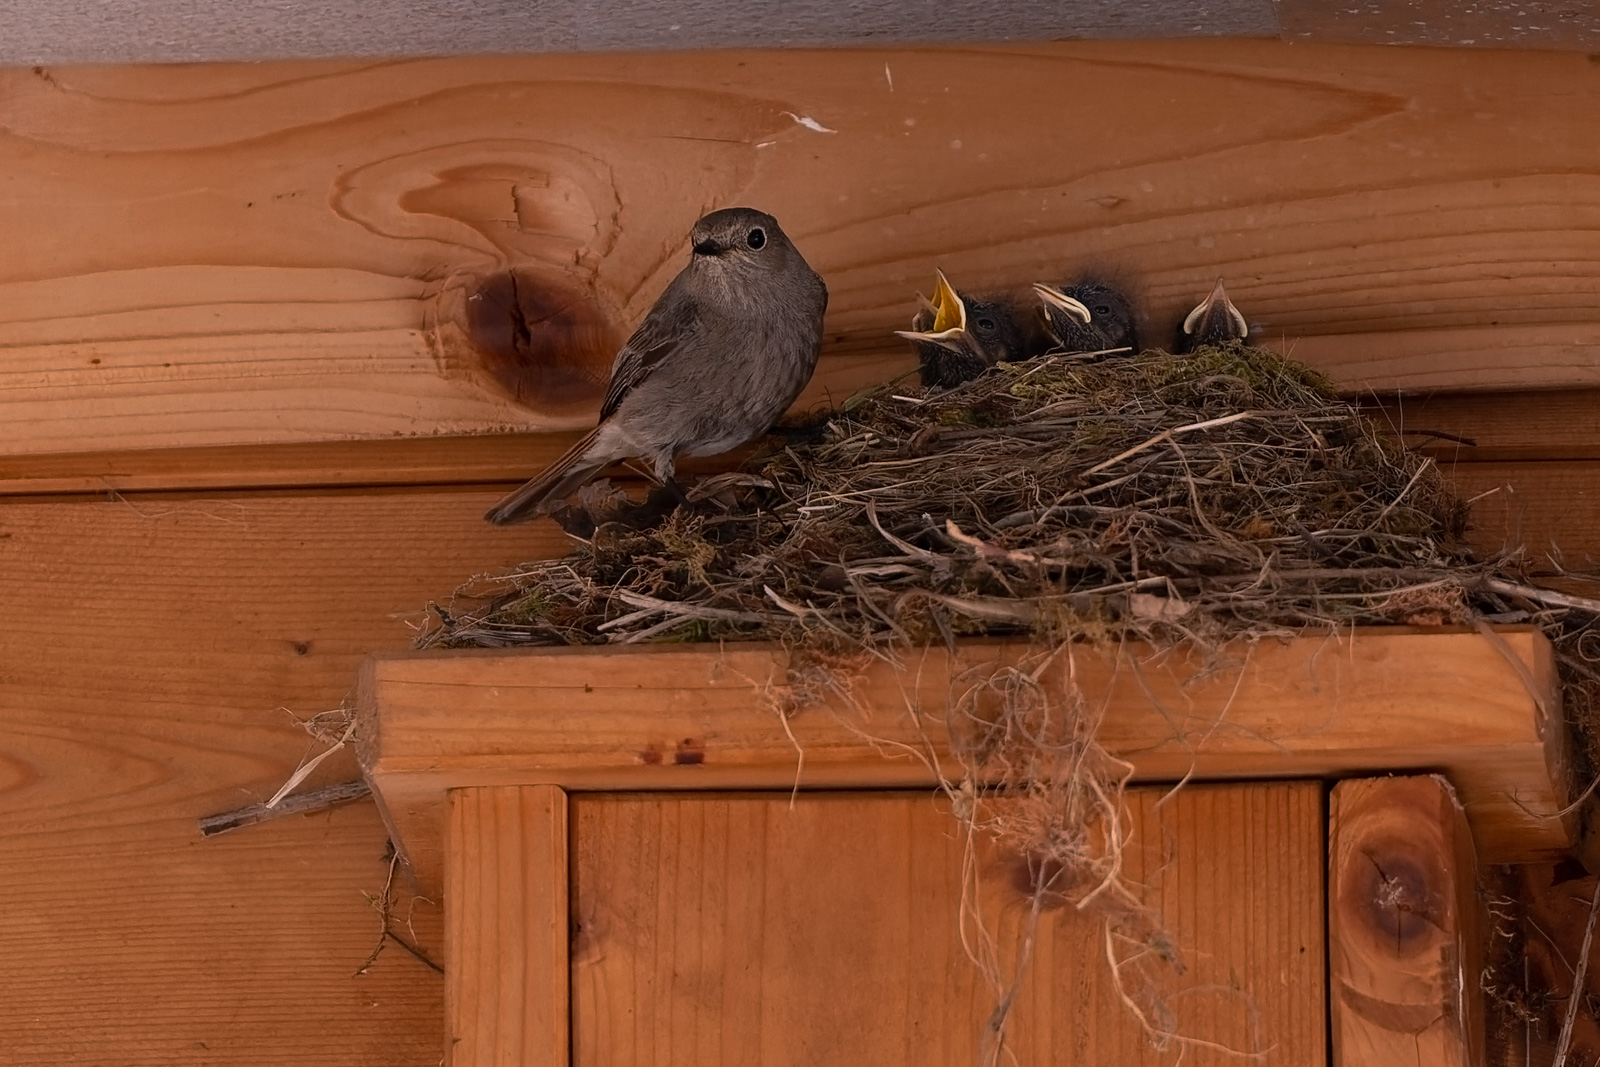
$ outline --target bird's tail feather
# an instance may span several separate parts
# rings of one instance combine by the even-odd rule
[[[492,524],[505,525],[526,521],[547,513],[568,496],[612,462],[617,457],[609,456],[591,457],[590,451],[600,430],[598,426],[538,475],[505,497],[486,513],[485,519]]]

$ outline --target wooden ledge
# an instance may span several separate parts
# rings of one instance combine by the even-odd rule
[[[425,892],[440,890],[446,792],[459,787],[550,784],[577,790],[862,788],[931,786],[935,772],[907,751],[927,736],[937,757],[951,773],[943,709],[965,675],[1027,656],[1025,642],[965,642],[953,658],[941,649],[923,653],[896,669],[877,663],[859,679],[860,710],[810,706],[781,722],[772,699],[785,683],[786,654],[767,645],[600,647],[374,655],[363,667],[359,691],[359,756],[392,832]],[[1136,780],[1339,777],[1392,770],[1444,771],[1460,793],[1484,863],[1527,861],[1567,847],[1571,822],[1557,816],[1570,792],[1556,672],[1547,640],[1529,628],[1503,628],[1491,639],[1473,631],[1373,629],[1230,648],[1224,669],[1200,676],[1198,660],[1183,654],[1073,649],[1071,668],[1091,707],[1107,709],[1099,737],[1108,750],[1134,764]],[[1043,677],[1061,685],[1070,658],[1061,655]]]

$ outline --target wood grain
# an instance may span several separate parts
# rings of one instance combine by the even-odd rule
[[[509,485],[531,476],[582,436],[574,433],[528,433],[451,437],[417,437],[401,439],[112,451],[0,457],[0,496],[97,495],[174,491],[467,484]]]
[[[1486,926],[1479,913],[1476,858],[1464,810],[1448,782],[1440,776],[1346,780],[1332,790],[1329,831],[1329,954],[1334,1064],[1338,1067],[1383,1067],[1402,1062],[1441,1067],[1480,1067],[1485,1061],[1485,1023],[1482,981]]]
[[[359,978],[354,973],[378,942],[379,919],[368,901],[386,882],[385,829],[370,802],[273,822],[206,839],[197,830],[198,817],[268,798],[303,758],[320,750],[295,724],[295,718],[338,706],[349,692],[361,659],[375,648],[407,648],[415,611],[472,573],[559,551],[560,540],[538,530],[485,531],[480,517],[494,493],[387,495],[213,495],[199,501],[0,504],[0,597],[10,621],[0,634],[0,921],[9,977],[0,1004],[0,1060],[30,1067],[216,1067],[220,1065],[438,1067],[442,1032],[443,980],[392,944]],[[395,899],[396,930],[441,958],[440,912],[402,889]],[[356,776],[353,760],[336,756],[319,770],[311,786]]]
[[[574,796],[574,1065],[689,1065],[969,1065],[980,1061],[981,1035],[996,998],[963,950],[962,906],[977,900],[1007,973],[1013,967],[1031,895],[1016,882],[1017,859],[981,846],[973,857],[980,875],[976,898],[963,896],[964,845],[948,810],[926,794],[717,796]],[[1159,808],[1160,789],[1138,789],[1128,795],[1133,834],[1126,875],[1166,924],[1188,973],[1136,966],[1124,970],[1131,991],[1163,993],[1182,1034],[1248,1051],[1267,1050],[1268,1066],[1325,1062],[1320,786],[1312,782],[1185,788]],[[1100,1065],[1172,1063],[1177,1050],[1155,1054],[1111,988],[1099,918],[1048,907],[1008,1025],[1009,1063]],[[1237,1063],[1237,1057],[1191,1046],[1183,1063]],[[1250,1032],[1251,1007],[1259,1011],[1259,1029]]]
[[[1600,247],[1600,151],[1583,120],[1600,99],[1584,57],[1224,42],[1060,43],[1000,48],[656,55],[525,57],[4,71],[0,76],[0,141],[9,164],[0,224],[18,254],[0,268],[0,454],[31,454],[358,439],[578,426],[591,417],[611,350],[682,263],[687,226],[704,208],[748,201],[775,211],[829,281],[833,296],[824,386],[848,353],[905,365],[887,332],[904,324],[936,264],[969,289],[1016,285],[1098,263],[1133,276],[1157,337],[1221,274],[1260,333],[1361,390],[1595,385],[1600,326],[1591,299]],[[1042,84],[1059,100],[1095,99],[1074,112],[1070,136],[1040,138],[1033,100]],[[508,358],[509,306],[482,310],[515,271],[530,338]]]
[[[453,1067],[569,1067],[568,806],[565,792],[550,786],[456,789],[450,796],[445,891],[446,991],[445,1006],[447,1063]]]
[[[118,494],[256,489],[360,488],[392,486],[493,485],[510,489],[543,468],[583,435],[581,431],[417,438],[70,453],[41,456],[0,456],[0,500],[7,496],[72,495],[106,498]],[[677,468],[687,476],[729,470],[769,437],[717,457],[683,457]],[[642,485],[638,466],[624,463],[608,471],[608,476]]]
[[[973,679],[1031,653],[1019,642],[973,641],[952,662],[941,649],[910,657],[897,671],[880,664],[863,667],[854,681],[858,707],[809,707],[780,723],[773,705],[785,686],[787,655],[759,645],[579,648],[377,656],[366,663],[358,693],[360,759],[398,841],[427,894],[440,886],[440,831],[447,788],[545,783],[586,790],[923,786],[935,783],[933,762],[959,779],[959,767],[948,754],[950,694],[970,688]],[[1388,769],[1447,769],[1461,791],[1482,850],[1495,863],[1559,852],[1570,843],[1571,820],[1553,817],[1568,795],[1564,729],[1547,727],[1528,684],[1546,707],[1558,707],[1548,643],[1534,631],[1509,629],[1500,637],[1516,668],[1479,634],[1382,628],[1349,635],[1240,646],[1211,673],[1199,676],[1197,658],[1077,650],[1040,670],[1045,685],[1064,685],[1069,668],[1089,707],[1105,710],[1096,736],[1109,751],[1129,761],[1140,780],[1328,776]]]

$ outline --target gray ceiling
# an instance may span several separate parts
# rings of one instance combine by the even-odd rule
[[[989,4],[949,0],[449,0],[29,0],[0,0],[0,65],[238,60],[292,57],[680,49],[1084,37],[1278,36],[1272,0],[993,0]]]

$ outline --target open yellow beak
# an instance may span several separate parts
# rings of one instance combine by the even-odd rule
[[[913,329],[909,331],[895,331],[897,335],[913,341],[927,341],[952,349],[959,347],[959,338],[965,334],[967,315],[965,305],[941,271],[936,271],[936,287],[932,301],[923,300],[924,306],[913,319]],[[931,327],[921,330],[915,328],[927,322],[929,309],[932,313]]]
[[[958,329],[964,330],[966,326],[966,312],[965,305],[941,271],[936,271],[936,287],[933,301],[936,312],[933,332],[938,333]]]
[[[1092,316],[1087,306],[1053,287],[1042,283],[1033,283],[1033,289],[1045,304],[1056,308],[1086,325],[1090,324]]]
[[[1234,323],[1241,338],[1246,337],[1249,331],[1247,322],[1242,315],[1227,296],[1223,279],[1219,278],[1210,294],[1188,314],[1181,326],[1185,334],[1193,335],[1197,331],[1199,323],[1220,303]]]

